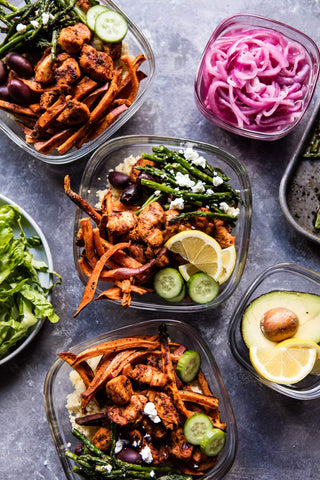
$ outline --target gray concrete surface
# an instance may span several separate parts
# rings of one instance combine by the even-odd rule
[[[201,315],[184,317],[175,314],[171,317],[189,322],[201,332],[212,349],[227,386],[237,421],[239,439],[237,457],[225,480],[317,480],[320,437],[319,423],[320,401],[303,402],[289,399],[267,388],[253,379],[236,363],[228,347],[226,332],[233,309],[252,280],[266,267],[278,262],[288,261],[301,264],[316,271],[320,270],[320,249],[296,233],[287,223],[280,210],[278,192],[281,177],[302,133],[307,117],[295,131],[283,140],[269,144],[241,138],[215,127],[202,117],[196,108],[193,97],[194,78],[201,53],[215,26],[226,17],[239,12],[257,13],[285,22],[311,35],[316,42],[320,42],[320,3],[316,0],[197,0],[138,1],[119,0],[119,5],[143,31],[150,42],[156,56],[156,74],[148,99],[139,111],[117,134],[156,134],[190,138],[218,145],[240,158],[248,169],[253,191],[253,214],[252,231],[246,268],[236,292],[222,307]],[[63,194],[63,176],[69,173],[77,190],[87,158],[69,165],[51,166],[26,155],[1,132],[0,137],[0,191],[26,209],[38,223],[47,237],[53,256],[55,269],[62,275],[63,283],[53,294],[53,302],[61,319],[55,326],[47,322],[33,343],[13,361],[0,369],[0,480],[63,480],[65,476],[56,453],[45,416],[42,390],[46,373],[59,351],[65,351],[71,346],[123,324],[165,316],[159,312],[151,313],[132,310],[123,311],[119,307],[106,303],[94,303],[76,320],[72,316],[81,298],[83,287],[74,268],[72,249],[74,206]]]

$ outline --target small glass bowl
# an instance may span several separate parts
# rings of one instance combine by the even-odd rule
[[[252,14],[239,14],[227,18],[215,29],[206,46],[202,55],[196,76],[195,85],[195,102],[200,112],[211,122],[231,132],[242,136],[260,140],[273,141],[281,138],[288,134],[300,121],[305,113],[311,101],[314,94],[319,74],[320,64],[320,52],[313,40],[303,33],[294,28],[280,22]],[[247,128],[238,126],[219,117],[208,108],[205,103],[207,92],[205,77],[205,63],[214,42],[232,30],[242,28],[251,28],[249,27],[268,29],[279,33],[293,41],[299,43],[305,50],[309,58],[311,68],[307,91],[304,98],[303,105],[300,115],[293,122],[273,131],[251,130]]]
[[[210,350],[198,332],[189,325],[176,320],[151,320],[120,328],[101,335],[74,347],[70,351],[76,354],[99,343],[113,340],[124,337],[145,334],[157,334],[160,325],[165,322],[170,338],[174,341],[187,345],[191,349],[199,352],[201,356],[201,366],[214,396],[218,397],[221,420],[227,424],[227,430],[226,443],[214,466],[206,472],[205,478],[209,480],[219,480],[229,471],[235,458],[237,443],[237,434],[236,423],[229,397],[218,367]],[[73,391],[72,385],[69,376],[71,369],[69,365],[58,358],[48,371],[44,385],[44,396],[47,418],[53,439],[63,468],[68,480],[79,480],[79,476],[72,472],[73,463],[64,454],[65,450],[74,448],[79,442],[71,435],[71,426],[66,405],[67,395]],[[69,441],[73,447],[68,447]]]
[[[155,67],[155,60],[153,52],[149,43],[143,34],[119,7],[111,0],[100,0],[101,3],[120,13],[128,21],[128,31],[126,36],[124,42],[128,44],[130,55],[136,56],[142,53],[147,59],[142,63],[140,70],[144,72],[147,76],[140,83],[138,93],[132,105],[121,115],[117,118],[113,124],[109,127],[95,139],[86,143],[79,149],[73,148],[65,154],[60,155],[56,150],[47,155],[41,153],[36,151],[32,144],[26,143],[24,134],[13,115],[0,109],[0,129],[13,141],[26,152],[30,154],[34,157],[46,163],[55,164],[66,164],[80,159],[89,154],[108,139],[134,115],[142,105],[146,99],[154,75]]]
[[[241,278],[245,264],[249,242],[251,223],[251,189],[247,171],[241,162],[235,157],[216,146],[184,139],[169,137],[135,135],[120,137],[110,140],[99,148],[92,156],[88,162],[83,175],[80,186],[80,196],[93,206],[98,203],[97,191],[107,189],[107,178],[109,171],[113,169],[127,157],[131,155],[138,156],[143,152],[152,153],[152,147],[163,144],[169,148],[177,151],[186,146],[191,146],[211,164],[222,169],[230,179],[230,185],[239,190],[244,202],[240,207],[240,215],[233,232],[236,237],[235,247],[237,252],[236,264],[232,274],[228,280],[221,285],[219,295],[210,303],[204,305],[191,303],[186,300],[178,304],[168,303],[155,293],[149,293],[133,298],[130,306],[134,308],[154,311],[155,309],[164,311],[185,312],[193,312],[209,309],[222,303],[233,293]],[[74,228],[74,261],[81,281],[86,285],[88,280],[78,265],[82,250],[76,244],[76,239],[80,226],[80,219],[87,215],[78,208],[76,212]],[[98,285],[97,294],[102,292],[106,287],[104,281],[102,285]]]
[[[271,291],[280,290],[305,292],[320,295],[320,275],[317,273],[302,266],[288,263],[281,263],[268,268],[258,276],[244,295],[233,313],[228,332],[229,341],[229,345],[236,360],[259,381],[274,390],[294,399],[305,400],[311,400],[320,397],[320,376],[309,375],[301,381],[292,385],[282,385],[271,382],[261,377],[252,365],[249,356],[249,351],[243,339],[241,331],[243,314],[250,303],[256,298]]]
[[[48,243],[44,234],[32,217],[23,209],[13,201],[0,193],[0,206],[9,204],[19,209],[21,216],[21,226],[27,238],[34,236],[39,236],[41,240],[41,245],[38,247],[30,249],[30,251],[36,260],[44,262],[49,267],[49,271],[53,271],[53,261],[50,249]],[[4,358],[0,359],[0,366],[13,359],[17,355],[33,340],[40,330],[46,319],[40,319],[29,329],[27,335],[19,342],[15,346]],[[44,272],[39,272],[39,278],[42,286],[48,288],[52,285],[53,281],[51,274]],[[20,234],[20,230],[18,224],[14,230],[15,237],[18,238]],[[49,302],[52,295],[48,295]]]

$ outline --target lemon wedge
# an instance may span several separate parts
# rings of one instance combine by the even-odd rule
[[[179,271],[185,281],[188,281],[190,277],[194,274],[199,272],[200,271],[196,266],[191,263],[187,263],[179,266]]]
[[[175,235],[168,240],[165,245],[169,250],[183,257],[187,261],[193,265],[199,270],[206,273],[214,278],[217,282],[223,271],[222,250],[218,242],[210,236],[199,230],[186,230]],[[180,272],[182,274],[181,269]]]
[[[236,260],[236,251],[234,245],[231,246],[227,248],[223,249],[222,250],[222,255],[223,269],[222,273],[218,279],[218,282],[221,284],[228,280],[232,273],[233,272]]]
[[[319,356],[320,348],[317,344],[311,341],[297,338],[291,338],[278,343],[275,347],[264,347],[252,346],[249,351],[252,364],[256,370],[261,376],[270,381],[281,384],[293,384],[298,382],[307,376],[312,371]]]

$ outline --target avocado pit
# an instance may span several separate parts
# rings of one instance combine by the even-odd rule
[[[291,337],[297,332],[299,325],[299,320],[296,314],[292,311],[286,308],[282,307],[276,307],[278,308],[273,308],[265,312],[260,322],[260,327],[262,332],[267,339],[274,342],[279,342]]]

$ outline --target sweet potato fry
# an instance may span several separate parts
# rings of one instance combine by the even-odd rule
[[[94,241],[93,230],[91,222],[89,218],[85,217],[80,220],[80,223],[83,236],[83,239],[85,243],[85,252],[87,261],[88,261],[92,268],[94,268],[97,263],[99,259],[95,252],[95,245]]]
[[[89,264],[87,260],[83,257],[81,257],[78,261],[79,266],[82,271],[86,277],[90,278],[92,274],[93,270],[91,266]],[[107,273],[107,271],[102,271],[99,277],[99,281],[105,281],[112,282],[112,279],[111,281],[109,277],[105,278],[105,273]],[[106,262],[106,266],[108,262],[109,264],[110,259]]]
[[[88,214],[90,218],[92,218],[98,226],[101,220],[101,215],[97,213],[95,209],[87,202],[77,194],[71,190],[70,183],[70,178],[67,174],[64,178],[64,190],[67,196],[79,207]]]
[[[73,366],[73,364],[76,358],[75,354],[71,352],[66,352],[62,353],[58,353],[58,355],[61,359],[65,361],[74,368],[80,376],[83,381],[86,388],[88,388],[91,382],[94,377],[95,376],[93,371],[86,361],[82,362],[81,362]]]
[[[133,66],[131,59],[128,55],[126,55],[121,57],[121,59],[125,64],[127,68],[130,78],[131,90],[129,96],[127,97],[130,102],[132,103],[136,96],[138,91],[139,86],[139,82],[137,77],[136,70]]]
[[[104,93],[108,90],[110,81],[101,86],[92,92],[84,99],[84,103],[90,108],[99,97],[103,93]]]
[[[0,100],[0,108],[10,111],[14,113],[25,115],[25,116],[30,117],[36,118],[39,116],[34,112],[28,107],[21,106],[14,103],[9,102],[2,100]]]
[[[218,406],[218,400],[217,398],[212,396],[208,396],[198,393],[191,391],[183,390],[179,390],[179,395],[182,400],[186,402],[189,402],[194,403],[200,405],[207,406],[211,408],[217,408]]]
[[[210,388],[206,379],[201,369],[200,369],[198,373],[197,378],[199,385],[204,395],[208,396],[212,396],[212,394]]]
[[[143,265],[142,264],[122,251],[119,251],[114,254],[114,259],[121,267],[132,268],[139,268]],[[103,247],[105,251],[108,251],[113,245],[109,242],[100,237],[100,240]]]
[[[91,92],[96,88],[97,84],[95,81],[86,76],[84,76],[75,87],[74,91],[73,96],[74,99],[81,100],[88,96],[89,95],[90,97]]]
[[[78,308],[74,316],[75,317],[90,303],[94,296],[97,286],[100,274],[105,265],[106,261],[112,256],[115,251],[123,249],[128,247],[130,245],[127,243],[120,243],[114,246],[101,257],[95,266],[93,271],[86,286],[82,299]]]
[[[87,135],[87,136],[82,139],[81,138],[81,143],[78,143],[78,147],[79,147],[84,143],[92,140],[98,136],[104,131],[124,112],[128,109],[127,105],[123,104],[122,104],[113,109],[112,111],[108,113],[104,119],[100,122],[97,128],[93,126]]]
[[[89,123],[92,124],[96,123],[105,113],[107,109],[111,104],[113,100],[118,92],[121,81],[121,69],[118,68],[113,71],[113,77],[109,88],[90,115]]]
[[[38,119],[34,127],[33,134],[34,138],[38,138],[44,130],[46,130],[50,127],[65,108],[68,100],[72,97],[70,96],[65,97],[64,95],[60,95],[60,96],[53,105],[46,110]]]
[[[95,300],[108,299],[116,301],[120,301],[122,298],[122,291],[120,287],[116,286],[112,287],[110,287],[110,288],[102,292],[99,296],[95,298]]]
[[[70,128],[61,131],[54,135],[50,138],[47,140],[41,141],[37,141],[34,146],[36,150],[40,152],[40,153],[47,154],[54,150],[56,148],[70,136],[74,130]]]
[[[101,242],[101,238],[99,233],[99,229],[98,228],[94,228],[96,229],[93,229],[93,236],[94,240],[95,248],[99,257],[100,257],[104,254],[106,250],[103,247]],[[111,259],[109,259],[108,261],[107,259],[106,265],[112,269],[118,268],[119,265]],[[103,220],[103,215],[102,218]]]

